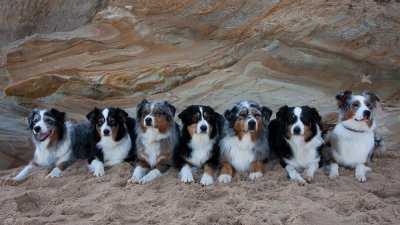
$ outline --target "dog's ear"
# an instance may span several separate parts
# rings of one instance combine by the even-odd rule
[[[27,118],[29,128],[32,129],[33,129],[34,124],[33,121],[35,116],[39,111],[38,109],[34,109]]]
[[[375,94],[371,92],[367,91],[364,91],[362,95],[370,101],[374,108],[377,106],[377,102],[380,102],[380,98]]]
[[[128,117],[128,113],[124,110],[120,108],[116,108],[117,115],[122,118],[124,123],[127,121]]]
[[[281,107],[276,114],[276,118],[281,121],[284,122],[284,116],[287,112],[289,108],[287,105],[285,105]]]
[[[321,117],[318,112],[315,108],[310,108],[313,121],[315,122],[320,126],[321,124]],[[321,128],[322,130],[322,127],[320,127]]]
[[[143,109],[145,106],[145,105],[149,103],[148,99],[144,99],[141,101],[142,102],[138,104],[137,108],[136,112],[137,111],[136,115],[138,120],[140,120],[142,116],[143,110]]]
[[[271,110],[267,107],[266,106],[262,106],[261,109],[262,115],[269,121],[271,117],[272,114],[272,110]]]
[[[337,101],[338,107],[341,108],[345,107],[349,98],[351,97],[352,93],[352,91],[350,91],[346,90],[346,91],[340,93],[335,96],[337,97],[335,97]]]
[[[176,112],[176,108],[168,102],[166,101],[164,101],[164,104],[168,107],[169,107],[172,113],[172,117],[174,117]]]
[[[65,114],[65,112],[61,112],[54,108],[51,108],[50,111],[51,114],[55,116],[54,117],[57,119],[55,120],[61,122],[59,123],[64,123],[65,119],[66,112]]]
[[[181,119],[182,122],[186,122],[189,121],[189,111],[192,106],[190,106],[188,107],[178,114],[178,118]]]
[[[96,123],[95,118],[97,118],[97,117],[99,113],[99,109],[95,107],[93,110],[86,114],[86,118],[93,124],[95,124]]]
[[[224,112],[224,116],[227,121],[229,122],[229,126],[232,127],[233,127],[233,125],[235,121],[236,114],[238,109],[237,110],[237,106],[234,106],[230,111],[229,109]]]

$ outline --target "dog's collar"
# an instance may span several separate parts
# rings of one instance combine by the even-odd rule
[[[361,131],[350,128],[342,124],[342,125],[344,128],[353,132],[362,133],[367,132],[365,131]]]

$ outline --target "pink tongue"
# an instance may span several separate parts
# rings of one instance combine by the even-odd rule
[[[42,141],[48,136],[50,132],[46,132],[48,133],[38,133],[37,136],[38,140],[41,141]]]

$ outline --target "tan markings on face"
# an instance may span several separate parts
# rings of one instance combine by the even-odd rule
[[[304,140],[308,140],[312,135],[312,130],[310,125],[308,125],[304,124]]]
[[[112,126],[110,126],[111,128],[112,136],[113,140],[115,140],[117,136],[119,127],[118,123],[116,123]]]
[[[289,140],[292,136],[291,130],[293,126],[293,124],[289,124],[288,126],[286,123],[286,135],[288,138]]]
[[[258,139],[260,137],[261,133],[262,130],[264,125],[263,122],[262,122],[260,117],[259,117],[255,119],[258,121],[257,122],[257,126],[256,131],[250,132],[251,140],[254,141]]]
[[[50,135],[49,140],[50,140],[47,146],[47,148],[49,148],[53,146],[57,141],[59,137],[59,135],[56,129],[52,127],[48,126],[50,127],[47,129],[52,130],[52,134]]]
[[[190,136],[190,137],[194,137],[192,136],[195,134],[198,124],[199,123],[195,123],[190,125],[187,127],[188,132]]]
[[[365,124],[366,123],[368,127],[371,127],[373,123],[373,120],[371,119],[367,120],[365,120]],[[372,118],[372,115],[371,116]]]
[[[354,109],[350,108],[351,109],[347,109],[347,111],[345,111],[343,119],[344,120],[354,119],[353,118],[356,112]]]
[[[243,110],[239,113],[239,117],[240,116],[244,118],[246,118],[248,115],[248,111],[249,110],[245,109]]]
[[[236,135],[238,136],[239,140],[243,140],[242,139],[244,135],[245,134],[243,130],[244,130],[244,128],[246,120],[242,119],[244,120],[236,120],[234,124],[234,128],[233,126]]]
[[[99,122],[105,123],[104,122],[104,117],[100,117],[102,118],[99,118],[98,122],[96,122],[96,130],[99,136],[101,136],[101,126],[99,126]]]
[[[155,117],[155,121],[157,125],[157,127],[160,133],[166,133],[169,127],[170,127],[170,123],[165,116],[161,116],[163,117]]]
[[[204,169],[204,173],[208,174],[209,176],[213,176],[214,172],[214,171],[210,166],[206,164],[206,166],[205,164],[203,171]]]
[[[262,172],[262,162],[258,160],[254,161],[250,164],[250,172]]]
[[[145,133],[147,129],[144,125],[144,117],[142,117],[140,121],[140,128],[143,133]]]

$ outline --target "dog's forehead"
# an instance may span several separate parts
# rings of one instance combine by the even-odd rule
[[[241,111],[247,110],[248,112],[249,113],[254,111],[258,111],[258,112],[260,111],[260,107],[257,103],[249,101],[244,101],[242,102],[237,105],[238,113],[243,112]]]
[[[363,96],[359,95],[355,95],[349,100],[352,102],[358,101],[359,102],[362,104],[365,104],[365,102],[369,102],[371,101]]]

